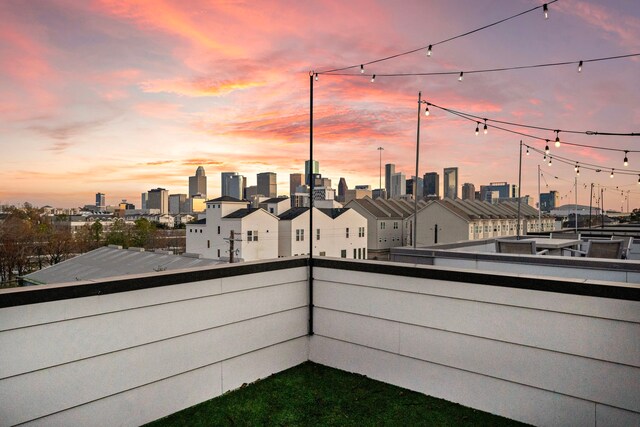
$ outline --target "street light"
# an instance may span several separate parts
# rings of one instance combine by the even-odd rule
[[[426,101],[421,99],[421,90],[418,97],[418,114],[417,131],[416,154],[416,167],[413,185],[414,204],[413,239],[413,248],[416,249],[417,245],[417,216],[418,196],[417,192],[418,188],[419,164],[419,149],[420,133],[421,105],[426,104],[425,115],[429,116],[429,111],[428,107],[430,104]]]
[[[381,173],[382,167],[381,169],[382,159],[382,151],[385,149],[381,146],[376,149],[379,151],[380,155],[379,175],[379,196],[380,198],[382,188],[381,183]]]

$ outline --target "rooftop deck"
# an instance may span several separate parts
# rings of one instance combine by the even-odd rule
[[[0,402],[0,425],[30,424],[39,425],[138,425],[152,421],[309,360],[533,425],[640,425],[640,286],[634,283],[533,276],[444,267],[320,258],[313,260],[313,281],[310,287],[308,258],[287,259],[161,272],[126,278],[0,290]]]

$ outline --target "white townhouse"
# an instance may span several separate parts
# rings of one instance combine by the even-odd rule
[[[186,252],[200,254],[205,258],[214,259],[225,261],[229,260],[232,236],[233,231],[234,260],[239,261],[249,261],[263,259],[278,258],[278,217],[260,208],[248,208],[248,202],[227,196],[217,198],[206,202],[206,219],[187,225],[186,240]]]
[[[277,216],[283,213],[287,210],[291,208],[291,200],[287,197],[277,197],[273,198],[270,198],[259,203],[258,207],[263,209],[268,212]]]
[[[303,255],[309,255],[309,239],[312,239],[313,247],[313,254],[319,256],[338,257],[354,259],[366,259],[368,250],[367,241],[367,219],[354,210],[347,208],[335,208],[331,209],[319,208],[313,208],[313,232],[309,234],[309,207],[297,207],[290,209],[279,216],[279,239],[278,252],[280,257]]]

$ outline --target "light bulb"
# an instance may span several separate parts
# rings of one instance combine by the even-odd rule
[[[486,118],[485,121],[483,131],[485,135],[488,133],[488,127],[487,129]]]
[[[579,167],[576,171],[576,175],[579,176],[580,174],[580,172]]]
[[[574,168],[574,171],[578,172],[579,169],[578,164],[577,162]]]
[[[477,122],[477,125],[475,131],[475,135],[478,136],[479,132],[479,122]]]
[[[551,166],[552,164],[552,159],[550,156],[549,159],[548,166]]]
[[[560,142],[559,135],[559,130],[556,130],[556,134],[555,145],[556,148],[559,148],[561,144]]]
[[[580,60],[578,66],[578,72],[580,73],[582,70],[583,62],[584,61]]]
[[[318,75],[319,74],[315,73],[315,81],[318,81]]]
[[[360,67],[361,74],[364,73],[364,66],[362,63]]]
[[[543,4],[543,10],[545,19],[548,19],[548,6],[545,2],[545,4]]]
[[[625,151],[625,155],[623,163],[625,167],[628,166],[628,162],[627,153],[629,152]]]
[[[425,110],[425,116],[429,116],[430,114],[430,112],[428,106],[427,106]]]
[[[545,154],[549,154],[549,152],[548,139],[547,141],[546,139],[547,143],[545,147]]]
[[[373,74],[371,80],[372,83],[375,82],[375,78],[376,76],[377,75]]]
[[[458,81],[462,82],[463,80],[463,72],[460,72],[459,76]]]
[[[610,178],[613,178],[614,176],[614,169],[612,169],[610,176]]]
[[[527,156],[530,155],[529,149],[527,146],[526,154]]]
[[[427,52],[427,56],[430,57],[432,53],[432,45],[429,45],[428,48]]]
[[[640,186],[640,176],[639,174],[638,183]]]

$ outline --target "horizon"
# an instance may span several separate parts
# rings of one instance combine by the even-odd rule
[[[4,57],[0,73],[0,120],[3,166],[0,172],[0,204],[72,207],[94,203],[96,193],[105,193],[108,205],[125,198],[138,207],[141,193],[160,186],[173,194],[188,193],[188,179],[199,165],[206,169],[209,199],[220,195],[220,172],[235,171],[247,177],[247,186],[254,185],[257,172],[277,172],[279,194],[288,194],[289,173],[302,173],[309,153],[309,71],[364,63],[452,37],[545,3],[526,0],[380,3],[360,2],[264,2],[249,5],[242,2],[92,1],[53,0],[39,3],[0,2],[0,54]],[[350,188],[364,184],[379,187],[379,146],[383,146],[382,164],[392,163],[409,178],[415,174],[416,104],[419,90],[429,102],[482,117],[556,129],[607,132],[637,132],[640,127],[640,86],[636,83],[640,61],[638,57],[587,63],[579,74],[574,65],[466,75],[462,83],[453,75],[402,78],[378,77],[373,84],[369,78],[323,75],[314,84],[314,159],[320,162],[320,173],[336,184],[344,176]],[[536,11],[457,40],[435,46],[431,58],[422,51],[394,60],[366,66],[366,73],[451,72],[579,60],[640,53],[640,3],[622,0],[607,2],[561,0],[549,5],[549,20]],[[474,135],[475,124],[434,108],[429,117],[421,116],[419,177],[432,170],[441,174],[445,167],[459,167],[459,192],[466,181],[478,187],[497,181],[518,185],[519,140],[542,151],[545,144],[489,128],[489,135]],[[564,145],[550,152],[582,163],[602,165],[603,173],[582,170],[578,182],[578,204],[590,205],[589,183],[606,186],[605,209],[626,209],[625,193],[631,210],[640,206],[640,173],[624,176],[617,172],[640,171],[640,153],[629,153],[629,167],[622,166],[622,153]],[[562,204],[573,204],[574,166],[555,163],[549,168],[537,153],[522,156],[522,193],[537,200],[538,163],[542,168],[541,192],[559,191]],[[634,137],[560,135],[569,142],[630,151],[640,148]],[[554,140],[553,132],[519,130]],[[610,168],[618,173],[609,179]]]

